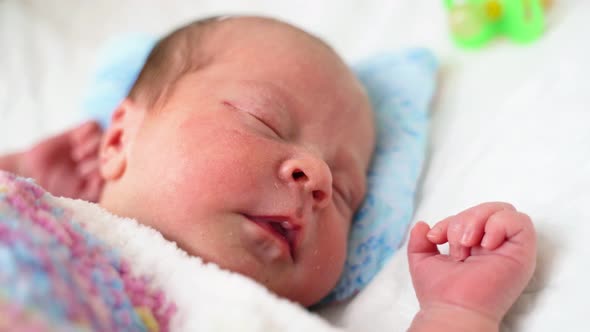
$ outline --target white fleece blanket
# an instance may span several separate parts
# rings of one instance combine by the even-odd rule
[[[212,264],[205,264],[201,259],[189,255],[152,228],[140,224],[132,219],[119,217],[111,214],[97,205],[83,201],[64,198],[55,198],[56,203],[73,211],[73,220],[79,222],[91,233],[119,252],[130,264],[134,273],[148,277],[153,287],[163,291],[168,301],[174,302],[178,309],[171,321],[171,332],[186,331],[241,331],[245,332],[286,331],[298,332],[303,331],[334,332],[339,330],[297,304],[278,297],[259,284],[243,276],[223,270]]]

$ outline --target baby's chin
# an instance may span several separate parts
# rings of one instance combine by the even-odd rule
[[[279,296],[306,307],[312,306],[318,303],[327,296],[337,283],[338,279],[333,282],[330,282],[330,287],[322,286],[320,284],[327,282],[322,280],[315,281],[308,278],[302,281],[293,279],[291,276],[284,276],[282,283],[274,285],[263,279],[256,279],[257,282],[260,283]],[[320,280],[322,276],[318,276]]]
[[[208,260],[204,260],[213,263],[217,265],[221,268],[244,276],[253,280],[266,288],[270,291],[278,296],[299,304],[305,307],[309,307],[317,303],[327,296],[337,281],[331,282],[329,286],[322,286],[322,281],[316,282],[307,276],[299,280],[296,275],[309,276],[314,274],[309,271],[302,271],[296,272],[268,266],[258,266],[255,264],[243,264],[233,265],[234,262]],[[323,281],[324,285],[326,281]]]
[[[291,287],[285,287],[281,289],[268,289],[270,290],[279,296],[301,305],[305,307],[310,307],[316,304],[321,301],[324,297],[328,295],[329,291],[324,291],[315,293],[308,290],[304,287],[299,286],[293,286]],[[298,290],[300,291],[293,291]]]
[[[325,297],[329,293],[330,289],[324,290],[310,289],[306,284],[296,280],[294,280],[290,274],[284,272],[264,273],[260,273],[260,271],[246,271],[242,268],[238,268],[234,269],[225,267],[221,264],[215,264],[222,268],[232,272],[240,274],[255,281],[266,288],[270,291],[278,296],[299,304],[305,307],[311,306],[315,304]]]

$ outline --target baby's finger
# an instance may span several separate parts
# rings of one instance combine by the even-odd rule
[[[101,128],[99,124],[95,121],[91,120],[84,123],[70,130],[70,139],[75,143],[84,141],[88,137],[94,135],[101,132]]]
[[[469,257],[471,253],[471,249],[470,247],[466,247],[460,244],[454,243],[449,242],[449,256],[453,258],[454,260],[458,261],[462,261]]]
[[[75,198],[79,184],[81,183],[81,180],[77,174],[71,171],[67,164],[59,164],[49,171],[48,170],[48,174],[47,181],[44,186],[46,190],[47,190],[56,196],[62,196],[66,197]]]
[[[471,254],[471,247],[479,244],[483,236],[484,230],[489,217],[498,211],[505,210],[513,211],[514,207],[511,204],[496,202],[481,204],[466,210],[448,219],[448,228],[447,235],[449,246],[449,252],[450,256],[457,260],[464,260]]]
[[[470,253],[470,249],[462,245],[460,241],[463,233],[464,233],[464,229],[467,224],[459,215],[453,217],[449,220],[449,224],[448,228],[447,235],[449,246],[449,255],[456,260],[463,260],[468,257]]]
[[[420,221],[411,229],[410,236],[408,246],[408,256],[411,265],[415,259],[419,257],[430,256],[434,255],[439,254],[436,244],[432,242],[427,238],[427,234],[430,229],[428,225],[424,222]]]
[[[86,158],[91,157],[97,157],[102,136],[97,134],[97,135],[87,138],[86,141],[77,143],[72,150],[72,160],[79,161]]]
[[[511,204],[502,202],[489,202],[487,203],[479,204],[460,213],[451,221],[452,224],[459,223],[462,225],[453,226],[449,235],[454,241],[458,241],[463,246],[471,247],[479,244],[483,236],[486,223],[491,216],[500,211],[506,210],[509,211],[517,211]]]
[[[436,223],[428,233],[427,236],[430,241],[437,244],[443,244],[448,241],[447,234],[449,222],[451,221],[454,216],[450,216]]]
[[[80,193],[79,198],[91,202],[96,202],[99,200],[102,189],[104,183],[102,178],[96,173],[95,175],[90,177],[85,183],[84,187]]]
[[[92,160],[88,160],[84,161],[77,165],[76,170],[78,174],[82,177],[86,177],[90,175],[90,174],[94,172],[98,172],[99,168],[99,163],[98,159],[90,159]]]
[[[457,239],[457,234],[453,238],[453,234],[461,233],[462,223],[457,222],[457,216],[450,216],[435,224],[433,228],[427,234],[429,240],[434,243],[441,244],[449,242],[449,252],[450,256],[458,260],[462,260],[469,256],[469,248],[463,248]]]
[[[532,223],[529,217],[523,213],[504,210],[506,211],[499,211],[490,217],[485,227],[485,234],[481,242],[482,247],[489,250],[493,250],[499,247],[507,240],[518,242],[529,241],[531,237],[534,238],[534,232]],[[519,236],[524,238],[520,240]]]
[[[460,243],[463,246],[467,247],[471,247],[479,245],[484,235],[485,226],[488,219],[480,218],[473,218],[465,221],[465,225],[460,234],[458,234]]]

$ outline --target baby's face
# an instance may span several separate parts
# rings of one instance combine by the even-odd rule
[[[366,174],[374,144],[374,132],[369,103],[361,87],[341,61],[328,49],[300,33],[281,26],[237,22],[223,25],[209,39],[216,58],[206,68],[181,78],[161,110],[149,110],[129,127],[137,126],[126,138],[124,152],[125,166],[119,177],[110,180],[101,202],[106,208],[156,228],[186,251],[224,268],[250,276],[280,295],[306,305],[314,304],[331,290],[340,276],[346,256],[347,240],[353,214],[362,201],[365,192]]]

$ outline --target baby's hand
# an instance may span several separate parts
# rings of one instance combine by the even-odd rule
[[[488,321],[498,323],[524,289],[531,277],[535,267],[536,237],[533,225],[528,216],[515,210],[512,205],[505,203],[484,203],[438,222],[431,230],[425,222],[420,222],[412,228],[408,249],[408,257],[413,283],[423,314],[430,310],[442,312],[457,312],[457,318],[465,313],[472,313]],[[449,242],[449,255],[441,255],[436,246]],[[449,316],[449,320],[456,319]]]
[[[39,184],[54,195],[82,199],[94,202],[98,200],[102,188],[103,182],[98,169],[98,153],[102,132],[100,127],[95,121],[90,121],[63,133],[42,141],[21,155],[17,172],[19,175],[33,178]]]

